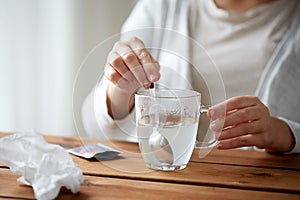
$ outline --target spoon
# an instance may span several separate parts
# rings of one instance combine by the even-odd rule
[[[150,138],[149,137],[149,142],[150,148],[153,153],[159,162],[165,163],[172,164],[174,159],[173,154],[173,152],[169,143],[167,139],[161,134],[157,131],[157,128],[154,128],[153,136],[152,134]]]
[[[173,152],[169,143],[166,137],[165,137],[158,131],[159,119],[159,113],[156,112],[154,118],[155,116],[155,122],[156,126],[153,129],[153,134],[150,136],[149,141],[150,148],[152,152],[153,152],[155,156],[160,162],[165,163],[172,164],[174,159]],[[155,90],[154,83],[151,83],[151,85],[149,89],[151,97],[155,97]]]

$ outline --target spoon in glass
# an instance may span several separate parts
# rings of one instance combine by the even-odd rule
[[[155,156],[160,162],[165,163],[172,164],[174,160],[173,152],[171,147],[166,137],[162,135],[159,131],[159,113],[157,112],[156,111],[154,115],[155,127],[153,127],[153,132],[149,139],[149,145],[151,150]],[[156,97],[154,83],[152,83],[149,89],[150,93],[150,95],[154,98]]]
[[[154,129],[153,135],[150,136],[149,141],[150,148],[153,153],[157,159],[159,161],[163,163],[172,164],[174,160],[173,153],[173,152],[169,143],[167,139],[161,134],[156,130]]]

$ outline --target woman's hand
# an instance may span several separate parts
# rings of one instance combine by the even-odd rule
[[[124,42],[117,42],[109,54],[107,60],[107,65],[105,69],[105,75],[111,83],[109,86],[107,93],[107,105],[109,114],[115,119],[119,119],[125,117],[129,113],[132,108],[134,104],[134,100],[133,95],[138,88],[142,86],[146,88],[150,87],[151,83],[158,81],[160,77],[159,69],[160,69],[158,62],[156,61],[145,47],[143,42],[139,39],[134,37],[129,40]]]
[[[217,146],[218,149],[229,149],[250,146],[255,146],[259,148],[263,148],[268,151],[281,152],[288,152],[294,147],[295,143],[294,138],[287,124],[283,121],[270,115],[269,109],[255,96],[241,96],[239,97],[234,97],[221,103],[211,107],[209,110],[208,115],[212,120],[210,127],[215,134],[215,136],[219,142]]]
[[[117,42],[108,56],[106,69],[105,73],[108,79],[116,86],[121,89],[126,90],[130,92],[134,91],[141,86],[150,87],[151,83],[156,81],[160,78],[159,69],[159,64],[152,56],[145,47],[143,42],[139,38],[134,37],[129,40],[124,42]]]

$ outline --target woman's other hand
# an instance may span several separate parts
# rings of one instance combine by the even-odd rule
[[[211,107],[208,112],[208,116],[212,119],[210,126],[211,130],[214,131],[216,139],[219,141],[217,147],[219,149],[229,149],[241,147],[254,146],[268,150],[266,151],[279,152],[288,152],[294,147],[295,143],[293,135],[287,124],[283,121],[270,115],[269,109],[255,96],[240,96],[238,97],[234,97],[214,106]]]

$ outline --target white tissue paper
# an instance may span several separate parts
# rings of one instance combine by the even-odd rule
[[[78,192],[80,188],[80,184],[84,181],[83,175],[81,170],[73,161],[70,155],[61,146],[47,143],[42,136],[34,131],[29,132],[19,132],[9,136],[0,139],[0,161],[7,164],[12,172],[23,175],[17,180],[23,183],[32,186],[36,198],[41,200],[52,199],[56,198],[62,186],[64,186],[69,189],[74,193]]]

